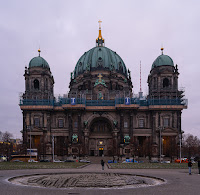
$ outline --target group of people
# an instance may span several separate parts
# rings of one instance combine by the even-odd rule
[[[193,164],[191,160],[189,160],[188,165],[189,171],[189,175],[191,175],[191,171],[192,167]],[[198,167],[199,173],[198,173],[200,176],[200,158],[198,161]]]

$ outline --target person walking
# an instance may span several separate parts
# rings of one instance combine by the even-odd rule
[[[189,160],[188,165],[189,171],[189,175],[191,175],[191,169],[193,164],[192,164],[191,160]]]
[[[198,173],[200,176],[200,159],[198,159],[198,167],[199,173]]]
[[[101,160],[102,170],[104,170],[104,163],[103,159]]]

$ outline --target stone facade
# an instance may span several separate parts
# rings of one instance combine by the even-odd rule
[[[53,92],[54,86],[54,80],[49,67],[44,67],[37,61],[29,67],[25,69],[25,91],[20,102],[20,107],[23,112],[23,137],[24,149],[29,148],[31,139],[31,147],[37,149],[40,158],[52,158],[53,153],[52,149],[54,144],[54,154],[59,158],[65,159],[69,155],[82,156],[88,155],[95,156],[99,156],[103,155],[112,156],[137,156],[157,158],[163,155],[170,157],[177,156],[178,152],[179,136],[183,133],[181,129],[181,114],[183,109],[187,108],[187,104],[183,98],[183,91],[178,90],[178,68],[172,64],[153,65],[148,78],[149,93],[147,97],[137,97],[132,94],[132,87],[133,87],[129,70],[127,71],[123,61],[113,65],[112,56],[117,54],[101,45],[97,44],[96,48],[93,48],[93,53],[97,52],[98,56],[94,55],[89,51],[84,59],[91,57],[91,61],[86,62],[79,60],[74,71],[71,75],[71,80],[69,86],[70,90],[68,94],[56,99]],[[110,65],[106,63],[110,56],[111,60]],[[104,57],[98,57],[102,55],[101,52],[104,52]],[[92,63],[96,58],[95,65]]]

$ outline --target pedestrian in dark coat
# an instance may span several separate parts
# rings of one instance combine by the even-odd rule
[[[104,170],[104,163],[103,159],[101,160],[102,170]]]
[[[198,161],[198,166],[199,174],[200,176],[200,158]]]
[[[189,175],[191,175],[191,169],[193,164],[192,164],[191,160],[189,160],[188,165],[189,171]]]

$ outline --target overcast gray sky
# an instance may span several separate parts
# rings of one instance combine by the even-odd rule
[[[186,97],[189,101],[189,105],[187,110],[183,110],[182,121],[182,130],[187,133],[191,133],[200,137],[200,119],[199,115],[200,103],[200,94],[199,90],[200,80],[200,63],[199,59],[200,35],[200,1],[196,0],[129,0],[123,0],[119,1],[115,0],[75,0],[71,1],[67,0],[45,0],[41,1],[37,0],[32,1],[22,0],[10,1],[0,0],[0,63],[1,67],[0,76],[0,131],[9,131],[16,137],[21,137],[22,121],[22,113],[18,105],[19,101],[19,93],[24,91],[25,82],[23,76],[25,67],[33,57],[38,56],[37,49],[41,48],[41,56],[46,59],[49,64],[56,83],[54,87],[55,94],[65,94],[68,90],[70,74],[74,69],[76,63],[83,53],[95,46],[95,40],[98,35],[98,20],[102,19],[102,35],[105,40],[105,45],[109,48],[117,52],[123,59],[127,67],[131,70],[132,80],[134,87],[134,93],[138,93],[139,89],[139,64],[141,59],[142,65],[142,89],[146,95],[148,91],[147,78],[153,62],[161,53],[159,48],[164,47],[164,54],[169,55],[178,66],[180,74],[179,77],[179,87],[184,87]]]

